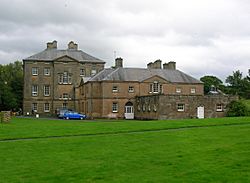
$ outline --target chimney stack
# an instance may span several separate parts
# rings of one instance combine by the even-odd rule
[[[115,61],[115,68],[123,67],[123,60],[120,56],[119,58],[116,58]]]
[[[55,40],[52,42],[48,42],[47,45],[47,49],[57,49],[57,41]]]
[[[161,67],[162,61],[159,59],[155,61],[154,64],[154,68],[157,69],[161,69]]]
[[[71,40],[68,44],[68,49],[75,50],[79,49],[78,48],[78,45],[72,41]]]
[[[147,68],[150,69],[161,69],[162,67],[161,68],[162,61],[159,59],[157,60],[153,63],[151,62],[147,64]]]
[[[151,62],[147,64],[147,68],[149,69],[153,69],[153,63]]]
[[[177,70],[176,69],[176,62],[172,61],[171,61],[167,63],[164,63],[163,65],[163,69]]]

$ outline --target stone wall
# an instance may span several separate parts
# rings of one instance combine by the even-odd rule
[[[174,119],[193,118],[197,118],[197,108],[202,106],[204,109],[204,117],[209,118],[224,117],[226,114],[227,108],[226,108],[229,103],[234,100],[238,100],[237,96],[219,95],[207,95],[203,96],[197,95],[198,96],[186,95],[179,95],[181,96],[173,95],[154,95],[156,96],[151,96],[137,97],[136,102],[137,108],[135,111],[135,117],[139,119]],[[183,110],[178,109],[178,105],[183,105]],[[220,110],[217,108],[221,106]]]
[[[9,123],[11,120],[11,112],[9,111],[1,111],[0,114],[0,122],[3,123]]]

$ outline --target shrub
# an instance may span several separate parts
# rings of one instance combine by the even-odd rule
[[[227,112],[227,116],[231,117],[242,116],[247,116],[249,115],[249,111],[247,107],[243,102],[239,101],[233,101],[229,103],[227,107],[228,111]]]

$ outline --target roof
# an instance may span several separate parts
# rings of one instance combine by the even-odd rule
[[[202,82],[178,70],[166,69],[153,69],[133,68],[121,68],[113,69],[109,68],[111,69],[105,69],[90,79],[89,81],[132,81],[141,82],[154,76],[158,76],[170,82],[175,83],[179,83],[198,84],[202,84]]]
[[[80,50],[70,49],[65,50],[49,49],[45,49],[44,51],[40,52],[29,57],[25,59],[22,60],[26,61],[30,61],[28,60],[35,61],[51,61],[55,60],[64,56],[67,56],[81,62],[96,62],[105,63],[105,62],[84,52]]]

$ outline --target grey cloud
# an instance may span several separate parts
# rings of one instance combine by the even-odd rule
[[[155,59],[161,59],[164,61],[175,60],[179,68],[192,75],[199,77],[204,74],[215,74],[222,77],[229,74],[237,68],[248,68],[250,55],[248,52],[250,45],[249,39],[250,35],[250,25],[248,21],[250,17],[250,3],[246,0],[239,1],[235,0],[207,0],[201,1],[193,0],[189,1],[179,0],[161,0],[157,1],[149,0],[128,1],[118,0],[112,0],[108,1],[98,0],[38,0],[34,1],[30,0],[14,0],[12,1],[2,0],[0,8],[0,63],[6,63],[29,56],[44,49],[46,42],[56,40],[60,49],[64,49],[69,41],[72,40],[79,44],[79,48],[86,52],[106,61],[108,66],[113,65],[114,53],[115,50],[118,56],[124,57],[124,66],[135,67],[145,67],[146,63]]]

